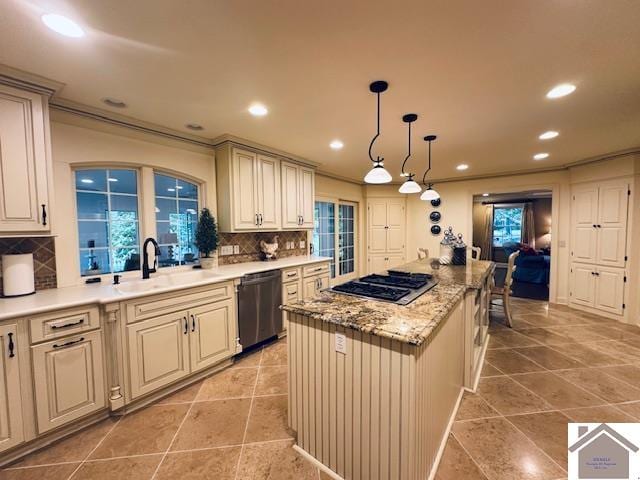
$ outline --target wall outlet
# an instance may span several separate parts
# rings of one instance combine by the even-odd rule
[[[239,245],[234,245],[233,248],[233,253],[235,254],[239,254],[240,252]]]
[[[233,253],[233,246],[227,245],[223,246],[221,246],[220,250],[220,254],[221,256],[232,255]]]
[[[306,248],[306,243],[303,239],[299,244],[299,248],[302,249]]]
[[[335,351],[339,353],[346,354],[347,354],[347,340],[345,335],[341,333],[336,333],[335,336]]]

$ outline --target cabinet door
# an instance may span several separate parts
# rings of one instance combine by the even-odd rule
[[[190,333],[191,371],[193,372],[208,367],[234,355],[235,346],[235,317],[232,300],[221,301],[193,309],[189,311]]]
[[[599,190],[598,222],[598,231],[597,262],[601,265],[623,267],[625,263],[627,224],[628,194],[628,184],[624,183],[613,184],[601,186]]]
[[[300,190],[299,207],[301,218],[301,227],[304,229],[313,229],[314,225],[314,219],[315,183],[315,174],[313,170],[305,167],[299,167],[299,180]]]
[[[257,169],[256,167],[257,157],[256,153],[239,150],[233,150],[233,165],[234,229],[250,229],[254,230],[258,228]]]
[[[262,155],[258,155],[257,161],[258,179],[258,213],[261,215],[259,229],[268,230],[280,229],[281,225],[280,216],[281,205],[280,164],[278,159]]]
[[[104,363],[103,358],[101,331],[95,331],[59,339],[31,347],[36,404],[38,432],[43,433],[105,407]]]
[[[300,228],[300,209],[299,204],[301,196],[299,190],[299,168],[295,165],[283,161],[281,165],[282,187],[282,228]]]
[[[330,288],[330,278],[329,274],[323,274],[318,277],[319,281],[318,282],[318,292],[322,290],[324,290]]]
[[[387,253],[403,253],[405,246],[405,209],[404,200],[389,200],[387,204],[387,230],[386,243]]]
[[[386,253],[387,233],[387,202],[383,199],[377,199],[375,200],[370,200],[368,206],[368,231],[369,235],[368,242],[368,253],[371,254]]]
[[[50,218],[48,192],[48,180],[49,168],[46,126],[48,120],[46,106],[41,95],[20,90],[5,86],[0,86],[0,232],[26,231],[37,232],[49,230]],[[45,225],[42,216],[43,205],[49,215]]]
[[[20,443],[24,440],[21,390],[19,371],[19,357],[17,349],[16,324],[0,326],[0,448],[1,452]],[[13,350],[10,349],[10,343],[13,343]]]
[[[598,266],[596,270],[598,274],[596,277],[595,296],[594,306],[599,309],[606,311],[610,313],[619,314],[623,314],[624,288],[624,279],[625,273],[623,269],[603,267]]]
[[[283,284],[282,289],[282,304],[285,305],[297,302],[302,300],[303,291],[302,287],[302,283],[299,281]],[[288,331],[288,323],[287,312],[283,311],[283,331]]]
[[[595,291],[596,276],[594,274],[596,266],[575,264],[572,266],[571,281],[571,301],[574,303],[587,306],[593,306],[593,302]]]
[[[387,258],[388,258],[386,254],[377,254],[375,255],[370,255],[368,259],[368,273],[370,274],[377,273],[381,273],[387,270]]]
[[[303,280],[303,295],[304,299],[312,298],[316,296],[318,292],[318,275],[313,277],[308,277]]]
[[[595,263],[596,259],[597,246],[598,202],[598,191],[597,187],[581,187],[574,190],[573,194],[572,209],[573,226],[572,233],[572,260],[578,262]]]
[[[404,255],[391,255],[387,256],[386,269],[392,269],[404,264],[405,263],[405,259]]]
[[[127,325],[127,334],[131,392],[132,399],[153,391],[185,376],[189,373],[189,324],[186,312],[179,312],[174,314],[162,316],[133,324]]]

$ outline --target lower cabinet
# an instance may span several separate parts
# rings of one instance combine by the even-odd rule
[[[102,338],[100,330],[59,339],[31,347],[38,433],[43,433],[105,407],[105,394]]]
[[[17,340],[16,336],[17,330],[16,324],[0,325],[0,451],[6,450],[20,443],[24,440],[20,375],[19,370],[19,357],[17,349]]]
[[[303,281],[303,298],[306,299],[311,298],[319,294],[321,290],[329,288],[330,284],[330,276],[327,272],[316,276],[305,278]]]
[[[196,371],[211,366],[228,357],[233,353],[236,339],[231,336],[236,329],[232,324],[235,318],[233,311],[233,300],[228,300],[196,308],[189,311],[191,323],[190,335],[191,371]]]
[[[620,268],[599,266],[574,263],[571,268],[571,303],[597,309],[601,311],[618,315],[622,315],[624,310],[624,289],[626,278],[625,270]]]
[[[303,291],[302,282],[299,280],[292,282],[282,284],[282,304],[285,305],[297,302],[303,299]],[[283,319],[283,331],[288,331],[288,316],[286,311],[282,311]]]
[[[405,259],[404,255],[380,254],[373,254],[368,256],[368,273],[371,274],[376,273],[380,273],[385,271],[399,266],[405,263]]]

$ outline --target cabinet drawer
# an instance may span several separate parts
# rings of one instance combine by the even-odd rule
[[[231,298],[233,293],[233,282],[213,285],[203,288],[183,290],[149,297],[145,297],[136,301],[128,303],[126,308],[127,316],[127,323],[130,323],[159,316],[170,313],[184,310],[207,303],[214,302]]]
[[[298,268],[290,268],[288,269],[283,269],[282,272],[282,282],[284,283],[298,280],[300,277],[300,269]]]
[[[96,306],[85,306],[83,307],[54,312],[44,315],[35,316],[30,319],[30,334],[32,343],[59,338],[63,336],[70,335],[89,330],[99,328],[100,324],[99,308]]]
[[[328,262],[306,266],[303,269],[303,276],[305,277],[327,273],[329,272],[330,266]]]
[[[297,302],[301,297],[301,287],[299,282],[288,283],[283,285],[283,304],[287,304]]]

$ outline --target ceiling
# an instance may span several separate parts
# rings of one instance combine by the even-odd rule
[[[374,147],[397,182],[407,143],[403,114],[413,112],[420,116],[414,125],[413,154],[407,170],[423,172],[426,160],[425,134],[439,135],[433,146],[433,179],[484,175],[556,167],[587,158],[640,146],[640,1],[631,0],[551,0],[519,1],[491,0],[431,0],[384,2],[371,0],[277,1],[251,0],[178,2],[174,0],[5,0],[0,3],[0,63],[65,83],[59,97],[109,110],[100,100],[106,96],[124,100],[129,107],[111,111],[186,132],[185,123],[194,122],[206,127],[200,134],[210,139],[225,133],[253,140],[321,163],[321,170],[360,181],[369,168],[367,148],[375,129],[375,96],[368,91],[369,82],[383,78],[391,84],[382,97],[382,135]],[[44,27],[39,16],[50,12],[63,14],[79,23],[88,34],[82,39],[65,38]],[[573,95],[551,101],[544,96],[551,87],[567,81],[578,86]],[[271,113],[258,119],[246,113],[249,103],[262,101]],[[559,130],[560,137],[543,142],[536,137],[546,130]],[[346,144],[341,151],[332,151],[327,144],[336,137]],[[533,153],[550,152],[548,159],[534,162]],[[454,168],[461,162],[471,167],[463,173]]]

